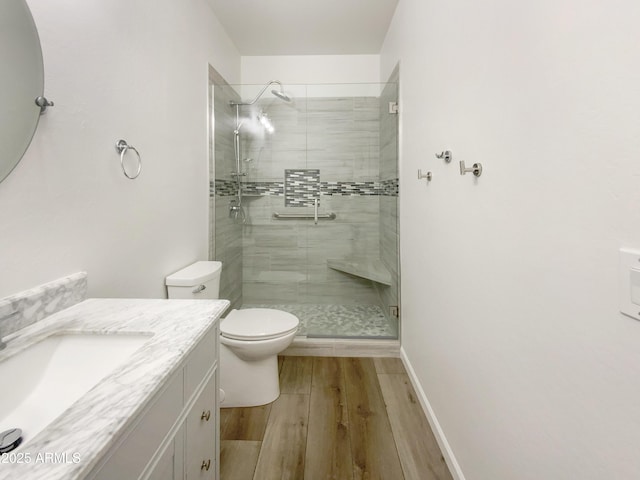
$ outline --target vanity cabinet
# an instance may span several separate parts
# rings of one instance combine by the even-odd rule
[[[218,327],[216,323],[207,333],[165,383],[163,388],[149,403],[146,408],[109,450],[87,478],[97,480],[129,479],[152,480],[218,480],[219,476],[219,407],[218,394],[219,390],[218,367]]]

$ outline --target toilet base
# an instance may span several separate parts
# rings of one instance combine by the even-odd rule
[[[263,359],[247,361],[240,358],[226,345],[220,343],[220,387],[224,392],[224,399],[221,403],[221,408],[244,407],[250,407],[264,405],[274,401],[280,396],[277,354],[271,355]]]

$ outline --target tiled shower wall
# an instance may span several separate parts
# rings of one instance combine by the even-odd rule
[[[229,86],[217,79],[215,94],[215,220],[215,251],[211,257],[224,262],[221,292],[236,308],[242,304],[304,304],[379,305],[388,314],[388,305],[397,305],[397,206],[398,184],[396,146],[397,116],[388,114],[388,101],[397,100],[397,85],[385,88],[381,97],[299,98],[288,104],[267,95],[252,107],[241,106],[242,171],[248,174],[242,178],[246,219],[244,224],[229,218],[229,203],[235,196],[237,184],[231,173],[235,171],[233,132],[235,125],[235,110],[229,107],[229,100],[239,98]],[[390,287],[328,268],[327,259],[362,258],[382,259],[392,274],[394,284]],[[336,213],[336,220],[321,220],[317,226],[308,220],[275,220],[272,213],[312,213],[314,198],[320,199],[320,213]],[[258,125],[257,116],[260,110],[268,115],[277,130],[270,136]]]
[[[247,217],[243,238],[243,299],[245,303],[260,304],[302,303],[309,304],[379,304],[379,297],[371,281],[333,270],[327,267],[327,258],[380,257],[379,196],[383,191],[379,181],[379,141],[380,105],[377,97],[353,97],[349,98],[316,98],[300,99],[289,104],[270,99],[262,108],[270,117],[277,131],[272,136],[260,133],[244,137],[243,158],[252,158],[242,164],[248,174],[246,190],[256,196],[245,198]],[[336,213],[336,220],[321,220],[317,226],[308,220],[275,220],[272,213],[311,213],[313,198],[320,199],[320,213]]]
[[[212,195],[210,197],[210,246],[209,259],[223,262],[220,286],[220,297],[230,300],[232,308],[239,308],[242,304],[242,275],[243,271],[242,244],[242,224],[233,221],[229,216],[229,204],[233,196]],[[209,83],[213,90],[210,109],[213,109],[213,133],[210,143],[210,162],[215,161],[215,165],[210,164],[210,183],[213,194],[215,182],[220,183],[231,184],[231,173],[235,171],[235,158],[233,144],[233,133],[235,126],[235,109],[229,105],[231,100],[238,101],[239,97],[235,91],[213,68],[209,67]],[[233,188],[229,194],[234,194]]]

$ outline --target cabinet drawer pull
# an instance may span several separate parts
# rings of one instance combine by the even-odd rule
[[[201,469],[202,470],[208,471],[210,467],[211,461],[210,459],[207,460],[202,462]]]
[[[205,412],[204,410],[201,416],[201,420],[209,421],[211,413],[210,410],[208,410]]]

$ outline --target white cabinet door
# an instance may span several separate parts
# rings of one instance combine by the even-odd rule
[[[172,376],[164,390],[158,394],[151,405],[133,428],[110,456],[105,464],[93,478],[97,480],[136,479],[141,475],[157,450],[183,408],[183,372],[179,371]]]
[[[216,435],[216,421],[218,412],[216,399],[217,387],[216,377],[218,372],[216,370],[211,377],[196,401],[186,420],[186,431],[185,466],[187,480],[216,480],[217,465],[216,460]]]

